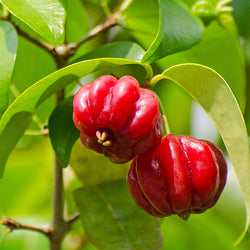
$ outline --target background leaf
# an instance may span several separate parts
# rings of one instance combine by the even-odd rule
[[[235,1],[232,1],[231,5],[234,7],[233,15],[236,21],[240,35],[241,35],[244,37],[249,37],[250,35],[250,14],[249,16],[250,8],[250,2],[247,0],[239,0]]]
[[[49,134],[52,145],[58,159],[62,167],[67,167],[69,161],[72,148],[77,139],[79,138],[80,134],[79,130],[74,125],[72,116],[73,112],[73,97],[65,100],[60,103],[55,109],[51,115],[49,121],[48,125],[49,129]]]
[[[185,5],[184,5],[177,0],[159,0],[160,16],[160,22],[157,36],[144,56],[142,61],[150,63],[155,61],[166,56],[180,51],[185,50],[195,45],[201,40],[203,32],[203,26],[201,22],[196,18],[190,14],[190,12]]]
[[[96,71],[107,69],[111,70],[111,69],[121,65],[136,64],[141,64],[130,60],[114,58],[100,59],[94,59],[74,64],[57,71],[42,79],[22,93],[12,104],[4,114],[0,122],[0,156],[1,154],[0,163],[0,176],[2,176],[7,159],[10,153],[29,125],[31,121],[32,115],[38,106],[53,94],[67,85],[84,76]]]
[[[8,22],[4,21],[0,21],[0,46],[1,50],[0,69],[0,120],[2,115],[7,108],[8,107],[9,87],[15,61],[18,41],[17,35],[14,27]]]
[[[136,0],[131,3],[125,11],[123,11],[121,19],[118,23],[131,34],[134,38],[137,41],[145,48],[147,49],[153,41],[157,33],[158,28],[159,24],[159,7],[157,3],[159,1],[145,0]]]
[[[117,58],[124,58],[136,61],[141,61],[142,58],[145,53],[145,51],[137,44],[133,42],[127,41],[118,41],[120,42],[115,42],[111,43],[101,46],[90,52],[74,60],[73,62],[78,62],[84,60],[98,58],[104,58],[108,57]]]
[[[23,1],[15,0],[1,0],[1,3],[14,15],[20,19],[29,26],[36,32],[40,35],[47,41],[55,45],[62,45],[64,41],[65,32],[64,27],[66,16],[66,10],[67,0],[42,0],[38,1],[34,0],[21,0]]]
[[[250,223],[249,219],[250,211],[250,186],[248,185],[250,177],[250,169],[248,139],[244,120],[237,102],[235,98],[227,84],[221,76],[211,69],[201,65],[193,64],[183,64],[174,66],[164,71],[162,75],[157,76],[152,80],[153,82],[163,78],[171,80],[179,85],[197,101],[210,117],[221,136],[227,149],[230,158],[239,180],[246,203],[247,212],[247,228]],[[243,234],[247,233],[247,229]]]
[[[238,39],[235,35],[230,29],[226,29],[220,26],[217,22],[214,22],[205,29],[203,37],[201,42],[192,48],[188,50],[177,53],[169,56],[161,60],[157,61],[157,64],[160,68],[160,73],[167,68],[178,64],[187,63],[191,62],[201,64],[209,67],[213,69],[219,73],[226,80],[233,92],[236,97],[239,104],[242,110],[244,110],[246,99],[246,82],[244,69],[245,65],[243,54]]]
[[[79,139],[75,144],[72,151],[70,161],[70,165],[76,174],[77,177],[81,182],[83,186],[95,185],[112,180],[124,179],[128,170],[129,163],[125,164],[114,164],[107,158],[102,154],[97,153],[91,150],[86,149],[82,144]]]
[[[74,197],[80,212],[80,217],[84,227],[87,236],[92,243],[97,247],[104,250],[107,249],[109,250],[128,249],[138,250],[143,249],[161,249],[162,243],[162,238],[159,225],[159,219],[153,217],[147,214],[136,206],[131,197],[125,180],[115,181],[102,184],[101,185],[78,189],[74,191]]]

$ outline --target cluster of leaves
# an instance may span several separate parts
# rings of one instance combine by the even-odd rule
[[[249,109],[246,105],[244,62],[238,42],[238,36],[233,18],[223,25],[215,20],[205,27],[200,19],[191,14],[191,8],[196,2],[192,0],[177,0],[93,1],[71,1],[63,0],[23,1],[1,0],[0,43],[1,52],[0,71],[0,175],[2,176],[9,156],[19,141],[26,142],[28,137],[25,133],[43,130],[48,124],[51,143],[62,168],[71,165],[82,186],[73,193],[87,237],[99,249],[161,249],[162,239],[160,228],[160,221],[147,215],[136,207],[129,195],[125,179],[128,165],[118,166],[112,164],[99,155],[88,151],[79,145],[79,133],[72,123],[72,97],[79,83],[84,83],[102,74],[113,74],[117,76],[128,74],[137,78],[141,84],[148,78],[152,88],[158,95],[166,112],[172,132],[179,134],[190,134],[191,103],[193,99],[204,109],[213,122],[222,138],[239,180],[245,200],[248,215],[250,215],[250,171],[248,138],[242,111],[246,110],[246,122],[249,127]],[[88,34],[90,27],[101,22],[100,18],[111,16],[110,9],[115,9],[112,13],[116,20],[116,26],[82,45],[60,70],[56,70],[56,62],[50,54],[21,36],[20,28],[35,39],[50,45],[52,49],[76,41]],[[67,98],[57,106],[51,97],[57,92],[65,88]],[[249,45],[249,33],[245,34],[245,28],[242,23],[240,30]],[[247,223],[242,238],[247,238],[247,231],[250,219],[247,215]],[[18,24],[18,30],[13,24]]]

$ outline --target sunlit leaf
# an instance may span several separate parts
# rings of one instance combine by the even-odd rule
[[[196,44],[201,40],[203,32],[203,26],[201,22],[193,16],[191,14],[187,7],[177,0],[159,0],[160,17],[160,21],[157,36],[153,42],[143,58],[142,62],[153,62],[168,55],[184,50],[188,49]]]
[[[49,126],[49,134],[53,148],[62,167],[67,167],[69,161],[72,148],[74,144],[79,137],[80,134],[78,129],[74,125],[72,117],[73,111],[73,98],[68,98],[60,103],[55,109],[51,115],[49,121],[48,128]]]
[[[81,182],[83,186],[96,185],[108,181],[113,180],[124,179],[128,170],[129,163],[125,164],[114,164],[107,158],[103,154],[99,154],[91,150],[86,149],[79,140],[75,144],[72,151],[70,161],[70,165],[73,169],[77,177]]]
[[[64,41],[65,32],[64,27],[66,16],[66,10],[67,0],[39,0],[41,1],[33,0],[21,0],[23,1],[15,0],[1,0],[1,3],[14,15],[20,19],[29,26],[46,40],[50,43],[57,45],[62,45]]]
[[[130,195],[127,184],[125,180],[109,182],[95,186],[88,187],[75,190],[73,194],[80,212],[80,217],[84,227],[87,237],[97,248],[105,250],[129,249],[133,250],[148,249],[161,249],[162,243],[162,238],[158,219],[147,214],[136,206]]]
[[[57,71],[39,81],[30,87],[25,91],[11,104],[2,117],[0,124],[0,176],[2,176],[7,159],[10,153],[29,125],[33,114],[37,107],[53,94],[67,85],[82,77],[87,75],[96,71],[107,69],[111,70],[111,69],[121,65],[135,64],[139,65],[141,64],[131,60],[115,58],[109,58],[103,59],[93,59],[74,64]]]
[[[17,44],[18,43],[17,36],[15,29],[9,22],[4,21],[0,21],[0,48],[1,52],[0,67],[0,118],[8,106],[9,86],[12,74],[16,56]]]
[[[248,139],[244,120],[238,104],[228,85],[220,75],[210,68],[196,64],[182,64],[171,67],[163,72],[161,75],[156,76],[152,80],[152,84],[154,84],[160,80],[166,78],[178,84],[197,101],[210,117],[221,136],[223,140],[236,173],[239,180],[246,204],[247,214],[246,230],[244,231],[244,235],[248,233],[247,229],[250,221],[249,217],[250,213],[250,188],[249,184],[250,176],[250,163],[249,154]]]

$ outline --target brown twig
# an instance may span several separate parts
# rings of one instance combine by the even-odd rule
[[[90,30],[88,34],[81,39],[75,42],[70,43],[66,43],[61,46],[54,46],[46,42],[37,39],[32,36],[28,33],[22,30],[17,23],[13,22],[10,18],[8,21],[10,21],[15,27],[19,35],[25,38],[38,46],[51,54],[55,60],[57,64],[57,69],[62,68],[62,66],[65,66],[69,58],[74,55],[79,47],[83,44],[101,33],[114,26],[118,23],[116,18],[116,14],[115,13],[111,13],[103,22],[95,27],[91,30]]]
[[[51,229],[48,225],[39,227],[37,226],[26,225],[18,222],[9,218],[6,217],[2,219],[1,223],[11,230],[11,231],[14,230],[22,229],[34,231],[41,233],[47,236],[49,236],[51,233]]]
[[[35,38],[28,33],[22,30],[17,23],[13,22],[10,19],[10,21],[14,26],[15,27],[18,34],[23,37],[35,44],[41,48],[49,52],[51,52],[54,48],[54,46],[50,45],[50,44],[39,40]]]
[[[81,45],[92,38],[105,31],[109,28],[113,27],[113,26],[117,25],[116,13],[115,15],[115,13],[111,13],[104,22],[98,25],[90,31],[89,32],[86,36],[79,40],[79,41],[68,44],[69,47],[76,49]]]

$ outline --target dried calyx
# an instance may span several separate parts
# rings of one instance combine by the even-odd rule
[[[111,130],[105,128],[101,128],[96,131],[96,135],[98,143],[106,147],[112,146],[114,142],[114,138],[115,139]]]

